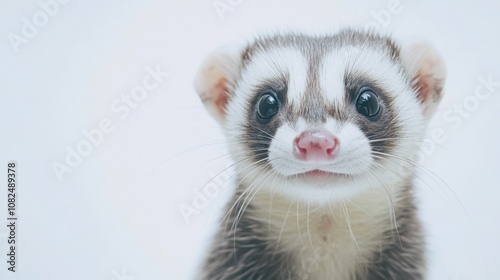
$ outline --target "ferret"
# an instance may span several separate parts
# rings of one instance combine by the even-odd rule
[[[416,165],[412,157],[422,141],[426,127],[441,98],[446,70],[441,57],[428,43],[420,42],[401,47],[391,37],[370,31],[344,29],[330,35],[310,35],[298,33],[280,33],[257,37],[244,46],[232,46],[215,49],[202,63],[195,77],[194,88],[208,111],[222,126],[234,165],[236,185],[220,226],[199,274],[199,279],[211,280],[270,279],[424,279],[426,274],[425,242],[414,199],[413,189]]]

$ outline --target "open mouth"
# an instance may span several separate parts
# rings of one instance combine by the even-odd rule
[[[319,169],[316,169],[297,174],[299,176],[305,179],[312,180],[329,180],[341,178],[347,178],[352,177],[352,175],[343,173],[339,173],[321,170]]]
[[[332,178],[341,175],[336,173],[322,170],[316,169],[309,171],[299,174],[307,178],[316,179]]]
[[[333,175],[336,173],[321,170],[317,169],[313,170],[303,173],[304,174],[307,176],[324,176]]]

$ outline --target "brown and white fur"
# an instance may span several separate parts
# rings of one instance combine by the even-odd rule
[[[200,275],[201,279],[411,279],[425,279],[425,245],[412,193],[415,165],[411,157],[418,148],[428,122],[441,98],[445,69],[439,55],[424,42],[401,48],[390,37],[347,29],[329,36],[311,36],[300,34],[282,34],[260,37],[241,48],[222,48],[211,53],[201,66],[195,79],[195,88],[208,110],[223,126],[236,171],[235,193],[227,208],[227,213],[214,240]],[[296,144],[305,137],[316,137],[314,133],[334,139],[335,153],[318,152],[320,158],[301,158]],[[361,112],[368,102],[358,98],[367,87],[370,92],[371,108],[378,108],[376,117]],[[267,111],[263,102],[273,103],[276,110]],[[307,147],[313,149],[317,143],[310,142]]]

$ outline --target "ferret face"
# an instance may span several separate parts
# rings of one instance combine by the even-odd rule
[[[431,100],[441,95],[432,92],[420,92],[437,86],[423,79],[423,72],[407,68],[418,67],[419,63],[402,59],[400,51],[390,39],[369,34],[357,33],[344,33],[332,37],[279,36],[260,39],[247,47],[233,65],[238,68],[238,73],[224,77],[235,77],[225,90],[230,95],[224,95],[222,113],[223,123],[239,177],[247,188],[267,188],[296,200],[319,203],[348,198],[369,188],[390,186],[394,180],[403,180],[412,170],[413,155],[424,130]]]

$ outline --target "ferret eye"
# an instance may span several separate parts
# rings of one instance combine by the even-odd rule
[[[278,111],[279,107],[279,103],[277,98],[274,93],[268,92],[270,93],[265,93],[259,100],[257,104],[257,113],[258,117],[262,122],[266,122],[270,120]]]
[[[369,119],[373,121],[377,120],[380,115],[381,107],[377,95],[369,88],[362,88],[359,93],[356,102],[356,108],[359,113],[363,115]]]

